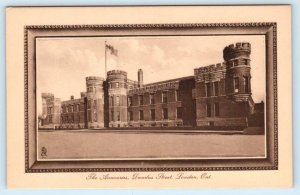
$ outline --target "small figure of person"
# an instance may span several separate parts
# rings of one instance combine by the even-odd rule
[[[46,158],[47,156],[47,149],[44,147],[42,147],[41,150],[41,156],[42,158]]]

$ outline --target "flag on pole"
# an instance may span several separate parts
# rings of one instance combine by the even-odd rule
[[[106,44],[106,50],[110,50],[111,53],[109,54],[113,55],[118,56],[118,50],[113,47],[113,46]]]

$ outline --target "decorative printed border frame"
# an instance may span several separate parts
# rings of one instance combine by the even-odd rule
[[[30,25],[24,27],[24,101],[25,143],[25,173],[63,172],[113,172],[166,171],[230,171],[234,170],[238,171],[245,170],[278,170],[278,108],[277,103],[278,99],[277,82],[277,23],[273,22],[263,22],[259,23],[192,23],[152,24],[120,24],[88,25]],[[49,30],[57,32],[63,30],[121,30],[125,29],[134,30],[154,29],[163,31],[168,30],[172,30],[207,29],[212,31],[217,28],[223,28],[227,29],[238,28],[255,28],[263,28],[266,40],[266,61],[272,59],[272,78],[273,82],[272,89],[273,91],[272,96],[273,102],[271,102],[272,108],[266,108],[272,110],[274,115],[271,128],[273,128],[273,140],[267,140],[267,159],[250,159],[245,160],[241,159],[189,160],[152,160],[129,160],[123,161],[119,160],[111,161],[96,161],[91,162],[87,161],[74,162],[66,161],[54,161],[41,162],[33,158],[34,148],[36,151],[36,140],[30,140],[29,135],[29,131],[37,131],[37,129],[30,129],[29,122],[29,107],[30,103],[29,94],[29,43],[29,31],[45,31]],[[200,163],[205,165],[203,167],[194,166]],[[124,163],[130,165],[125,167],[119,166]],[[168,168],[156,165],[171,165]],[[224,167],[216,166],[215,162],[218,162],[217,165],[224,164]],[[274,148],[269,148],[269,141]],[[142,162],[145,167],[140,167]],[[266,104],[268,104],[268,95]],[[250,166],[246,165],[250,162]],[[268,61],[266,65],[268,66]]]

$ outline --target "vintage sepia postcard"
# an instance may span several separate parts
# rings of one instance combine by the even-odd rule
[[[9,188],[189,188],[292,187],[292,179],[291,34],[291,6],[192,6],[116,7],[75,7],[71,8],[29,7],[7,8],[7,35],[7,183]]]

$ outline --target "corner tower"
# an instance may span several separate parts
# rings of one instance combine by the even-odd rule
[[[248,101],[251,96],[251,87],[250,83],[251,75],[250,69],[251,71],[250,63],[251,45],[247,42],[232,44],[224,48],[223,53],[223,57],[226,63],[226,84],[225,88],[227,96],[234,101],[239,102],[243,102]]]
[[[109,99],[109,127],[123,127],[127,126],[127,72],[119,70],[112,70],[107,72],[108,93]]]
[[[86,108],[87,120],[88,128],[104,128],[104,94],[103,85],[104,79],[100,77],[90,76],[91,77],[86,77],[86,103],[87,101]]]
[[[41,126],[52,129],[56,129],[60,124],[61,114],[61,100],[58,98],[54,98],[54,94],[50,93],[42,93],[41,98],[42,96],[42,117]]]

